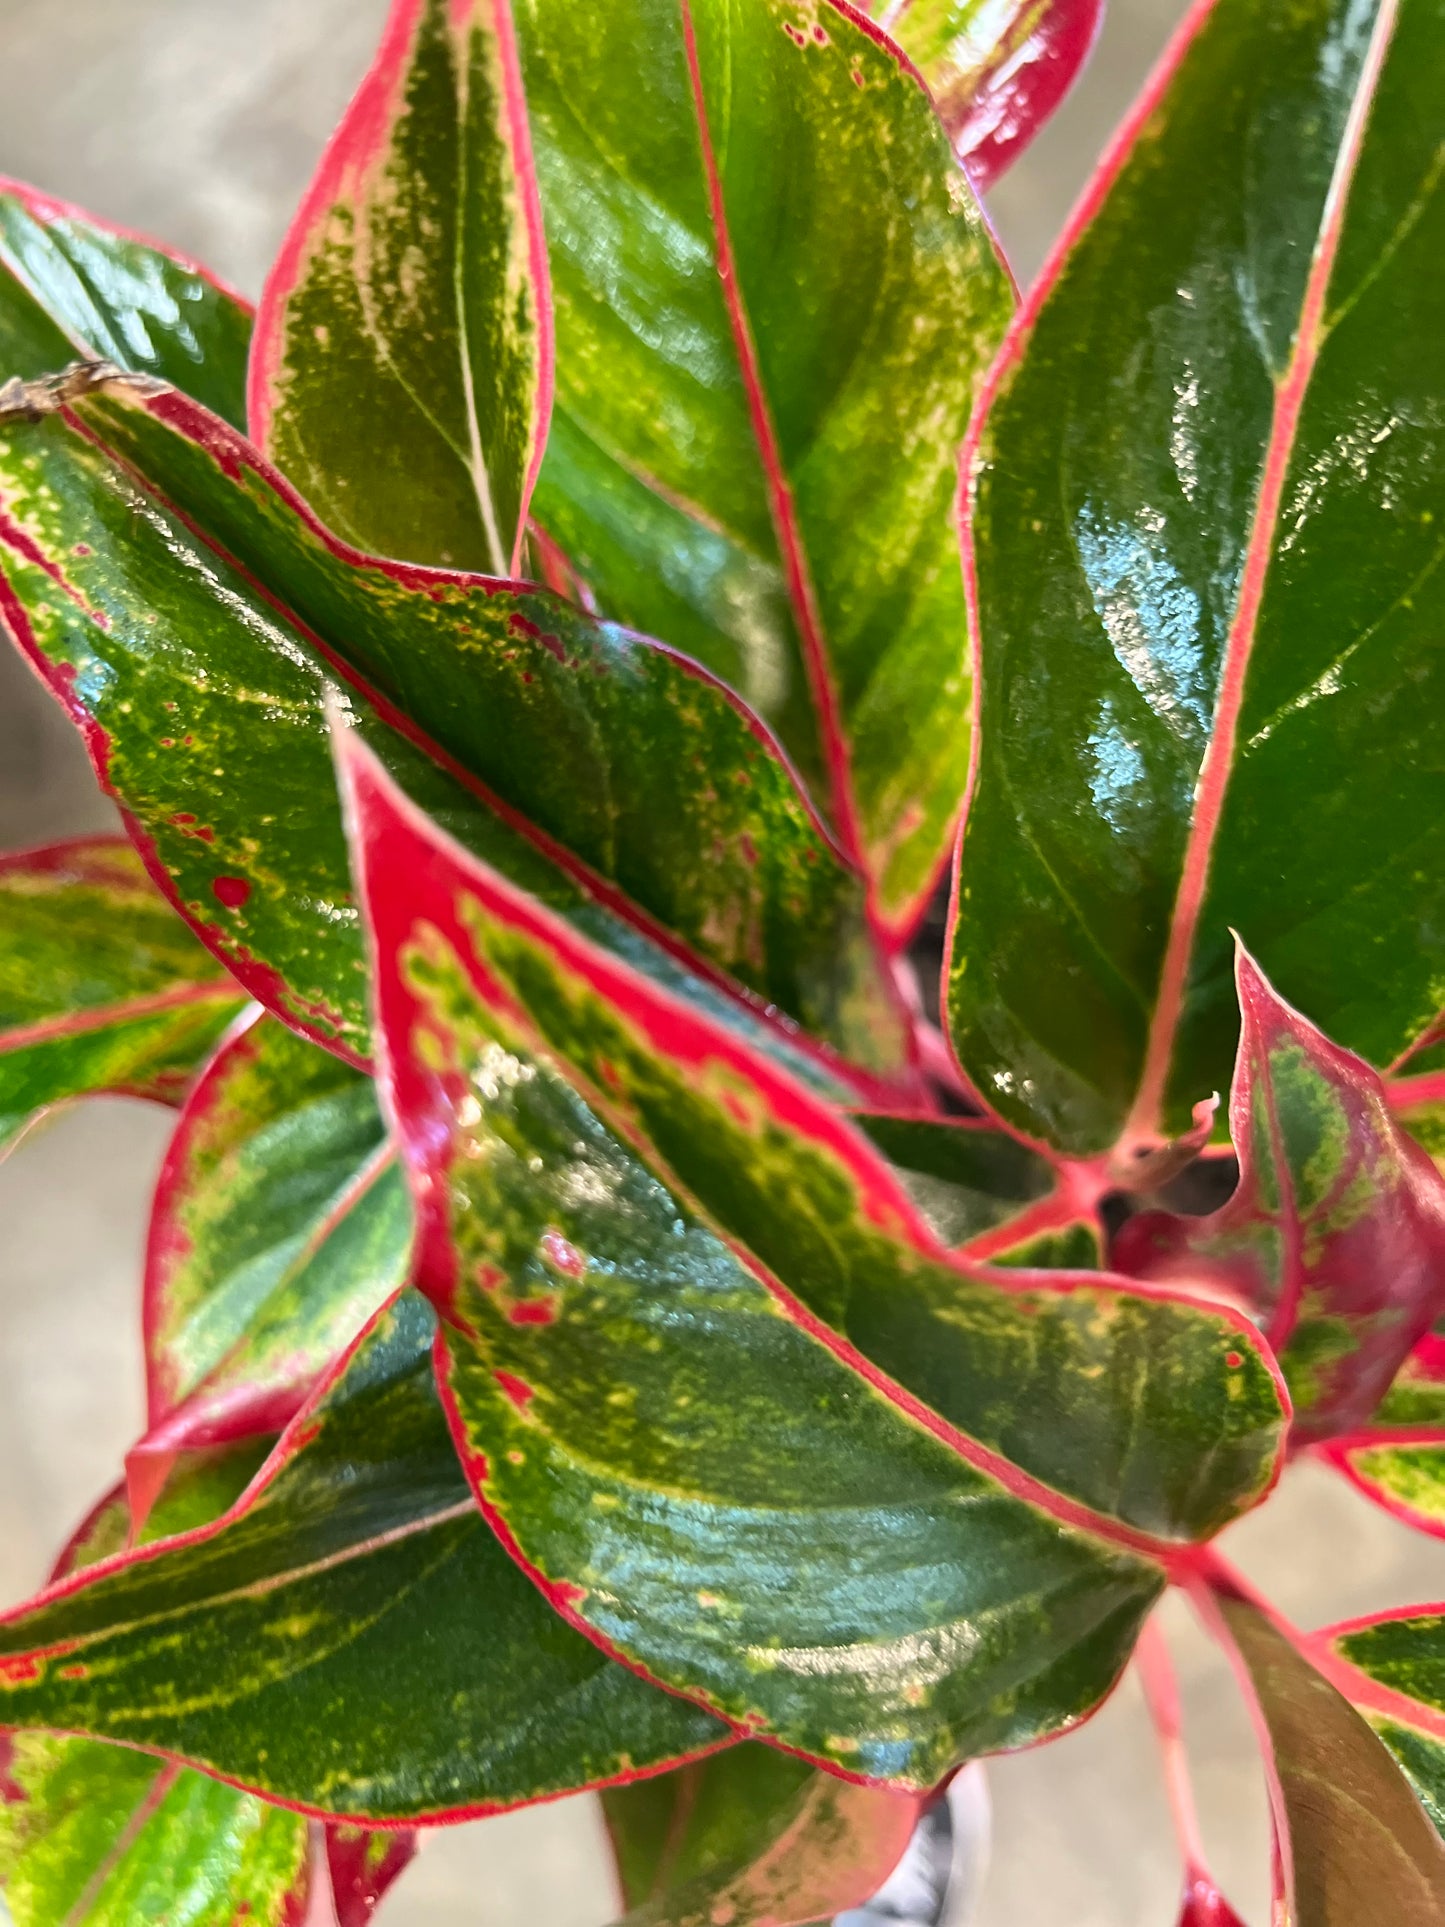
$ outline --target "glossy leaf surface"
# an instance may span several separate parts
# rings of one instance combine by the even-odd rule
[[[466,1278],[451,1303],[446,1384],[477,1493],[571,1620],[667,1685],[695,1694],[729,1718],[853,1772],[925,1787],[962,1755],[1039,1736],[1085,1711],[1112,1677],[1160,1577],[1146,1562],[1036,1515],[866,1388],[788,1320],[740,1264],[597,1125],[557,1076],[481,1031],[457,1038],[478,1081],[517,1074],[517,1102],[496,1101],[461,1142],[491,1166],[491,1180],[452,1175],[452,1229]],[[543,1294],[558,1275],[582,1285],[574,1307]],[[599,1360],[609,1389],[599,1412]],[[639,1437],[636,1412],[657,1415]]]
[[[134,1927],[135,1922],[183,1919],[189,1927],[233,1927],[241,1919],[259,1927],[302,1927],[310,1885],[310,1831],[304,1819],[188,1769],[103,1742],[34,1733],[0,1736],[0,1892],[17,1927]],[[256,1465],[253,1452],[195,1458],[177,1471],[142,1535],[149,1542],[186,1527],[237,1497]],[[112,1499],[91,1518],[60,1568],[62,1573],[94,1563],[127,1543],[129,1521],[124,1500]]]
[[[377,1310],[406,1282],[411,1255],[411,1209],[406,1186],[391,1154],[371,1079],[257,1012],[207,1067],[188,1099],[159,1180],[151,1219],[145,1287],[149,1422],[155,1444],[282,1429],[324,1368],[348,1347]]]
[[[1163,1576],[1138,1534],[1117,1545],[1090,1531],[1094,1515],[1043,1492],[993,1455],[958,1441],[853,1368],[817,1322],[768,1289],[759,1273],[588,1108],[541,1049],[499,964],[497,880],[469,869],[342,743],[364,898],[376,938],[386,1073],[419,1208],[419,1281],[443,1312],[444,1380],[459,1445],[483,1506],[562,1614],[657,1679],[813,1757],[869,1778],[926,1787],[963,1755],[1037,1737],[1080,1715],[1110,1683]],[[535,942],[537,1004],[583,1014],[586,991],[577,976],[541,977],[554,958]],[[630,1071],[600,1027],[620,1088]],[[516,967],[528,943],[512,925]]]
[[[519,571],[526,506],[546,431],[550,362],[545,255],[507,0],[397,0],[376,60],[333,138],[269,279],[260,314],[251,377],[251,431],[334,531],[368,552],[506,577]]]
[[[744,1745],[651,1782],[603,1793],[604,1811],[617,1854],[627,1912],[623,1927],[714,1927],[720,1919],[769,1923],[769,1927],[807,1927],[872,1898],[907,1848],[921,1804],[916,1798],[843,1783],[787,1756],[756,1745]]]
[[[1193,1106],[1224,1085],[1235,1046],[1229,929],[1237,930],[1282,992],[1344,1046],[1385,1065],[1432,1024],[1440,1006],[1444,796],[1432,733],[1441,702],[1436,503],[1445,456],[1432,345],[1445,321],[1434,101],[1445,27],[1436,6],[1390,0],[1221,0],[1195,8],[998,363],[990,406],[973,440],[969,553],[981,663],[981,753],[962,849],[949,1007],[959,1060],[999,1112],[1074,1153],[1145,1149],[1185,1129]],[[1361,786],[1357,772],[1382,767],[1391,780]]]
[[[817,1772],[807,1762],[759,1744],[745,1743],[708,1759],[630,1786],[605,1790],[600,1797],[615,1862],[623,1907],[634,1909],[718,1865],[748,1856],[758,1838],[797,1800]]]
[[[1293,1395],[1298,1435],[1313,1439],[1357,1427],[1373,1413],[1405,1360],[1445,1307],[1445,1179],[1394,1118],[1383,1082],[1366,1063],[1339,1049],[1278,997],[1242,949],[1236,968],[1243,1028],[1230,1108],[1231,1129],[1240,1165],[1240,1186],[1223,1209],[1206,1219],[1147,1214],[1130,1220],[1115,1243],[1114,1260],[1123,1270],[1167,1283],[1204,1282],[1254,1309],[1279,1356]]]
[[[886,921],[906,924],[932,881],[963,789],[968,737],[962,594],[951,517],[958,448],[979,381],[1011,308],[1007,278],[924,92],[888,42],[847,7],[782,0],[618,0],[599,10],[564,0],[519,0],[515,7],[556,299],[558,395],[534,511],[608,613],[689,652],[725,678],[776,727],[848,845],[864,856]]]
[[[1361,1715],[1253,1605],[1226,1596],[1217,1604],[1258,1704],[1273,1757],[1276,1829],[1286,1874],[1289,1927],[1359,1927],[1359,1923],[1409,1921],[1413,1927],[1432,1927],[1445,1920],[1445,1849],[1391,1755]]]
[[[497,1544],[470,1500],[436,1395],[429,1357],[434,1320],[424,1304],[408,1293],[380,1318],[312,1407],[293,1423],[258,1482],[217,1525],[106,1562],[9,1616],[0,1629],[0,1723],[51,1726],[118,1740],[204,1765],[262,1794],[337,1818],[402,1821],[496,1810],[677,1761],[729,1737],[705,1712],[657,1691],[604,1657],[557,1618]]]
[[[123,368],[168,380],[240,428],[245,426],[245,380],[252,321],[250,306],[193,262],[17,182],[0,178],[0,383],[13,376],[32,380],[78,359],[106,359]]]
[[[413,950],[455,982],[470,1051],[485,1052],[488,1022],[505,1050],[549,1054],[650,1159],[666,1182],[743,1251],[775,1296],[853,1368],[895,1379],[976,1444],[1082,1504],[1161,1536],[1204,1536],[1261,1494],[1272,1478],[1281,1412],[1276,1382],[1243,1317],[1125,1290],[1109,1277],[1001,1274],[948,1258],[864,1137],[792,1078],[578,938],[446,839],[399,794],[364,748],[343,734],[339,742],[369,914],[385,964],[384,999],[394,1081],[428,1022],[408,973]],[[393,1101],[411,1157],[426,1163],[458,1128],[450,1093],[416,1066]],[[426,1233],[422,1263],[435,1279],[438,1259]],[[465,1067],[468,1052],[446,1048],[446,1062]]]
[[[866,9],[879,19],[923,74],[959,156],[980,192],[991,186],[1024,149],[1064,99],[1092,49],[1103,15],[1103,0],[876,0]]]
[[[123,839],[95,836],[0,858],[0,1151],[13,1141],[38,1112],[73,1097],[108,1091],[175,1101],[245,999],[238,988],[187,932],[150,882],[138,856]]]
[[[324,733],[327,683],[344,684],[362,715],[386,712],[383,753],[411,787],[521,882],[612,926],[632,924],[635,946],[692,944],[713,974],[724,971],[864,1060],[896,1070],[904,1048],[901,1019],[868,943],[861,884],[820,829],[770,739],[717,683],[669,652],[584,617],[545,591],[362,561],[310,521],[248,446],[175,394],[147,398],[113,385],[42,421],[0,421],[0,561],[10,588],[4,616],[88,736],[93,757],[191,921],[261,1001],[319,1040],[358,1054],[367,1046],[364,961]]]

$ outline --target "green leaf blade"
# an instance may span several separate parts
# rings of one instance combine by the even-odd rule
[[[956,451],[979,378],[1011,305],[1007,280],[926,99],[887,41],[842,7],[803,8],[778,0],[742,10],[705,0],[686,9],[640,0],[587,16],[557,0],[527,0],[516,12],[557,301],[557,426],[539,482],[535,513],[612,615],[690,651],[734,684],[778,730],[844,838],[874,876],[883,921],[906,927],[941,858],[967,767],[968,695],[961,651],[962,599],[950,529]],[[637,115],[617,75],[648,74],[649,114]]]
[[[0,1149],[13,1143],[36,1116],[52,1106],[89,1093],[114,1092],[178,1102],[190,1078],[243,1005],[241,992],[195,942],[158,895],[135,852],[121,839],[96,836],[0,858]]]
[[[196,264],[21,184],[0,178],[0,379],[39,377],[76,358],[109,360],[124,368],[170,381],[237,427],[245,427],[245,378],[252,323],[251,306]]]
[[[310,1829],[302,1818],[188,1769],[102,1742],[24,1731],[0,1737],[0,1887],[17,1927],[46,1927],[82,1919],[88,1927],[126,1927],[179,1910],[198,1927],[231,1927],[240,1918],[262,1927],[301,1927],[312,1883]],[[176,1469],[139,1538],[146,1543],[212,1518],[238,1496],[256,1467],[257,1451],[246,1445],[228,1452],[192,1456]],[[60,1562],[60,1574],[82,1569],[120,1549],[131,1536],[126,1501],[112,1497],[87,1521]]]
[[[905,1851],[921,1808],[917,1798],[852,1786],[766,1748],[747,1744],[651,1783],[603,1793],[604,1810],[621,1868],[628,1913],[618,1927],[712,1927],[719,1917],[794,1927],[820,1922],[872,1898]],[[655,1838],[658,1819],[666,1819],[666,1833],[659,1847]]]
[[[818,824],[774,744],[730,694],[670,652],[592,621],[542,590],[365,561],[327,536],[245,444],[175,395],[146,398],[118,384],[75,405],[96,439],[82,438],[70,417],[8,423],[0,433],[0,475],[15,526],[0,549],[12,596],[8,623],[83,729],[104,779],[129,810],[185,916],[259,1000],[318,1041],[360,1060],[368,1050],[364,964],[324,732],[327,690],[345,685],[405,782],[507,868],[643,952],[776,1005],[891,1079],[899,1077],[907,1046],[901,1010],[868,939],[863,886]]]
[[[1440,814],[1432,755],[1415,737],[1434,701],[1420,701],[1434,630],[1428,521],[1442,451],[1425,394],[1439,289],[1415,247],[1415,211],[1434,240],[1433,143],[1417,94],[1439,61],[1439,24],[1430,7],[1321,0],[1281,9],[1223,0],[1195,12],[1135,116],[1006,353],[973,453],[971,543],[982,666],[983,751],[962,850],[950,1011],[960,1062],[1009,1122],[1078,1154],[1146,1149],[1184,1130],[1193,1106],[1223,1085],[1236,1034],[1227,976],[1233,927],[1285,993],[1352,1051],[1386,1065],[1427,1029],[1438,1007],[1429,835]],[[1368,487],[1336,459],[1347,432],[1366,446],[1387,421],[1422,424],[1368,459]],[[1382,761],[1409,773],[1364,795],[1352,775]],[[1345,523],[1370,567],[1347,578],[1338,567]],[[1068,670],[1054,677],[1039,666],[1064,638]]]
[[[609,961],[444,840],[394,789],[364,750],[343,736],[339,748],[368,881],[369,911],[390,961],[415,940],[428,955],[431,927],[448,933],[443,947],[470,1010],[479,995],[506,1014],[511,1047],[548,1054],[691,1205],[744,1253],[771,1289],[858,1370],[905,1388],[948,1430],[1079,1504],[1149,1535],[1203,1537],[1264,1494],[1275,1474],[1282,1406],[1275,1374],[1242,1316],[1160,1295],[1129,1293],[1108,1277],[993,1272],[943,1254],[892,1173],[850,1126],[782,1073]],[[388,961],[399,1049],[411,1049],[411,993]],[[398,1112],[424,1118],[439,1096],[423,1080]],[[1127,1385],[1127,1398],[1100,1400],[1099,1385]],[[426,1129],[417,1126],[416,1154],[425,1161]],[[1199,1449],[1208,1442],[1207,1472],[1201,1479]]]
[[[58,1728],[121,1742],[223,1774],[266,1799],[357,1824],[472,1817],[669,1765],[728,1741],[729,1729],[608,1660],[554,1615],[492,1537],[470,1498],[437,1399],[431,1361],[434,1320],[423,1302],[405,1293],[374,1324],[291,1427],[255,1483],[218,1523],[114,1559],[46,1593],[0,1622],[0,1724]]]
[[[365,551],[505,577],[519,573],[528,501],[546,436],[551,353],[547,268],[506,0],[403,0],[393,9],[383,46],[336,134],[287,240],[262,299],[251,376],[252,432],[332,528]]]
[[[409,1197],[391,1156],[370,1079],[257,1012],[208,1066],[187,1103],[158,1182],[149,1232],[145,1295],[150,1434],[145,1445],[152,1451],[238,1427],[280,1431],[326,1366],[348,1348],[371,1318],[406,1282],[413,1240]]]

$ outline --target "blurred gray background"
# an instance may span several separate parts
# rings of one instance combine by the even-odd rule
[[[386,0],[0,0],[0,169],[192,252],[253,297],[328,131],[369,59]],[[143,1416],[136,1291],[147,1195],[167,1135],[167,1115],[136,1103],[99,1102],[62,1116],[0,1168],[0,1605],[19,1599],[39,1581],[66,1531],[112,1481]],[[1101,1715],[1066,1741],[991,1767],[996,1844],[978,1927],[1172,1927],[1180,1880],[1156,1761],[1134,1685],[1128,1680]],[[434,1836],[381,1914],[394,1927],[602,1927],[614,1910],[595,1803],[581,1798]],[[1299,1620],[1316,1624],[1441,1592],[1445,1559],[1323,1474],[1301,1467],[1267,1510],[1234,1530],[1227,1549]],[[1094,61],[1062,113],[990,199],[993,214],[1022,283],[1031,280],[1107,136],[1180,15],[1186,0],[1116,0]],[[1267,1921],[1267,1827],[1248,1728],[1224,1671],[1181,1610],[1172,1612],[1208,1842],[1234,1901],[1258,1927]],[[0,645],[0,848],[16,848],[110,823],[69,727],[10,651]]]

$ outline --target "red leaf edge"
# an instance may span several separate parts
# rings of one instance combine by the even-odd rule
[[[0,1626],[6,1626],[40,1607],[69,1596],[116,1571],[128,1569],[173,1552],[204,1545],[245,1514],[311,1440],[311,1416],[403,1294],[398,1291],[380,1310],[324,1375],[245,1492],[226,1512],[207,1524],[173,1536],[124,1551],[49,1583],[28,1599],[0,1614]],[[483,1802],[444,1807],[426,1815],[392,1819],[373,1817],[343,1822],[371,1832],[406,1833],[473,1820],[573,1797],[577,1792],[647,1780],[734,1744],[730,1738],[649,1766],[590,1782],[582,1786],[511,1803]],[[255,1795],[269,1805],[321,1821],[337,1821],[339,1816],[313,1804],[282,1798],[172,1749],[107,1739],[106,1743],[191,1767],[222,1783]],[[63,1737],[95,1737],[84,1733],[47,1728]],[[454,1517],[473,1508],[466,1503],[456,1509]],[[98,1512],[113,1494],[91,1513]]]
[[[256,315],[255,305],[245,296],[205,265],[182,251],[143,232],[98,216],[87,209],[49,194],[15,178],[0,174],[0,194],[17,199],[35,219],[45,225],[67,220],[83,223],[117,239],[142,246],[169,259],[186,272],[194,275],[250,317]],[[91,351],[87,344],[76,341],[77,351],[87,357]]]
[[[1136,1649],[1135,1665],[1160,1754],[1168,1798],[1185,1874],[1185,1894],[1179,1927],[1245,1927],[1224,1898],[1209,1869],[1202,1838],[1186,1748],[1176,1672],[1157,1613],[1147,1620]]]
[[[1200,772],[1195,802],[1138,1092],[1114,1156],[1123,1170],[1140,1149],[1148,1155],[1160,1144],[1160,1109],[1214,842],[1224,805],[1247,667],[1271,559],[1270,546],[1281,505],[1289,457],[1321,344],[1320,327],[1343,224],[1346,197],[1340,190],[1353,176],[1362,146],[1366,119],[1394,29],[1397,7],[1386,0],[1377,18],[1336,163],[1332,186],[1311,264],[1294,350],[1277,392],[1259,497],[1254,509],[1235,615],[1231,624],[1210,738]],[[971,764],[958,840],[944,976],[945,1008],[948,960],[961,899],[960,876],[968,814],[977,778],[981,690],[981,618],[971,508],[984,429],[993,403],[1024,356],[1032,331],[1073,250],[1102,207],[1148,124],[1153,119],[1191,46],[1215,11],[1216,0],[1194,0],[1089,182],[1001,348],[972,418],[961,457],[958,516],[963,557],[975,710]]]
[[[507,805],[308,628],[284,603],[112,451],[89,425],[66,408],[66,424],[100,450],[253,587],[333,667],[340,682],[373,708],[381,721],[424,753],[600,902],[697,975],[743,1004],[860,1094],[864,1101],[886,1105],[897,1098],[897,1087],[850,1063],[711,963],[518,810]],[[287,986],[277,971],[247,955],[231,954],[225,929],[189,913],[144,826],[119,799],[109,779],[109,738],[82,704],[68,675],[46,657],[23,606],[0,568],[0,623],[80,732],[101,789],[117,803],[127,834],[158,888],[200,939],[247,992],[291,1028],[361,1070],[372,1068],[353,1049],[300,1018],[287,1004]],[[442,587],[524,594],[536,592],[533,585],[366,556],[331,533],[287,481],[244,436],[175,389],[135,400],[158,420],[197,446],[232,478],[247,468],[289,509],[336,560],[358,571],[372,571],[417,594]],[[612,631],[661,656],[731,706],[767,755],[779,762],[816,833],[843,867],[858,873],[809,796],[790,758],[767,724],[725,683],[681,651],[611,623]],[[11,548],[37,566],[45,567],[27,538],[0,508],[0,549]]]
[[[1117,1289],[1126,1295],[1191,1307],[1221,1321],[1269,1370],[1286,1415],[1289,1399],[1276,1363],[1246,1315],[1169,1290],[1135,1286],[1100,1272],[994,1271],[972,1264],[940,1245],[888,1166],[844,1113],[825,1105],[797,1081],[625,964],[603,952],[456,844],[399,791],[371,752],[335,717],[333,737],[356,873],[357,892],[375,948],[388,892],[403,878],[412,888],[434,882],[445,865],[459,873],[490,917],[550,950],[641,1030],[658,1050],[680,1065],[723,1063],[756,1089],[782,1125],[821,1144],[853,1174],[867,1217],[886,1234],[928,1258],[999,1291],[1066,1296],[1073,1290]],[[1172,1576],[1194,1571],[1201,1548],[1141,1532],[1062,1495],[948,1423],[818,1318],[752,1255],[729,1240],[735,1253],[797,1326],[970,1465],[1061,1523],[1151,1559]],[[425,1091],[413,1088],[414,1072],[389,1049],[388,1037],[401,1027],[397,977],[378,956],[374,979],[379,1023],[381,1086],[392,1126],[412,1176],[418,1219],[414,1280],[445,1316],[454,1293],[455,1257],[437,1201],[441,1193],[434,1134],[410,1121],[426,1113]],[[657,1165],[657,1154],[616,1118],[606,1093],[588,1091],[588,1101],[619,1135]],[[471,951],[449,905],[430,902],[427,918],[466,958]],[[530,1033],[530,1022],[498,985],[489,981],[486,997]],[[552,1590],[547,1595],[577,1629],[601,1645],[602,1641]],[[667,1180],[685,1198],[688,1191],[668,1174]],[[1280,1476],[1281,1454],[1266,1492]]]
[[[377,53],[331,137],[264,285],[248,367],[247,402],[249,432],[259,447],[267,446],[273,418],[273,387],[282,352],[281,321],[298,280],[309,239],[343,193],[347,179],[363,172],[381,149],[395,119],[395,93],[427,0],[394,0]],[[539,379],[535,432],[524,483],[511,560],[513,572],[520,567],[525,545],[529,506],[544,456],[555,391],[555,345],[549,264],[514,25],[509,0],[487,0],[500,56],[510,143],[525,225],[538,311]],[[452,24],[465,26],[475,19],[481,0],[448,0]]]

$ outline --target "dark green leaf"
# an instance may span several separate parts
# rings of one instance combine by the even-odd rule
[[[259,1012],[214,1058],[190,1095],[163,1168],[153,1204],[145,1286],[151,1448],[246,1429],[281,1430],[318,1376],[406,1281],[411,1254],[411,1210],[405,1183],[393,1159],[371,1080]]]
[[[908,1194],[941,1244],[956,1248],[1004,1224],[1050,1196],[1057,1176],[1051,1162],[1015,1138],[980,1121],[960,1121],[856,1112],[855,1121],[888,1160]]]
[[[0,858],[0,1151],[45,1108],[88,1093],[108,1091],[175,1101],[245,1000],[239,988],[184,928],[150,882],[138,856],[122,839],[98,836]]]
[[[1445,1920],[1445,1849],[1390,1754],[1358,1711],[1258,1609],[1238,1598],[1221,1597],[1217,1606],[1260,1707],[1272,1750],[1277,1831],[1286,1875],[1287,1927],[1434,1927]]]
[[[833,1],[614,0],[600,9],[565,0],[519,0],[515,7],[556,297],[557,401],[534,510],[610,614],[686,650],[729,680],[774,726],[874,879],[883,918],[905,924],[930,886],[955,816],[967,769],[969,689],[963,659],[964,604],[951,523],[957,451],[980,378],[1009,316],[1009,282],[926,96],[885,38]]]
[[[1434,192],[1445,18],[1431,0],[1222,0],[1195,9],[1160,79],[1147,93],[1002,357],[972,455],[971,554],[981,652],[981,757],[963,844],[949,1007],[960,1062],[1004,1118],[1075,1153],[1146,1150],[1186,1128],[1193,1106],[1225,1085],[1236,1040],[1229,929],[1237,929],[1283,994],[1345,1047],[1385,1065],[1435,1022],[1445,967],[1445,798],[1434,724],[1445,698],[1438,504],[1445,462],[1436,343],[1445,329],[1445,198]]]
[[[13,375],[32,380],[77,358],[107,359],[122,367],[168,380],[238,427],[245,428],[245,382],[252,321],[250,306],[194,263],[16,182],[0,179],[0,383]]]
[[[618,1859],[627,1911],[622,1927],[714,1927],[721,1920],[789,1927],[823,1927],[835,1914],[873,1897],[907,1848],[920,1809],[918,1798],[848,1784],[765,1747],[745,1745],[651,1781],[603,1793],[604,1809]]]
[[[546,260],[507,6],[491,0],[400,0],[376,59],[333,139],[270,278],[258,320],[252,375],[252,432],[335,532],[367,551],[506,577],[519,572],[527,502],[545,438],[551,373]]]
[[[244,443],[175,395],[143,397],[114,382],[43,421],[0,420],[0,485],[9,501],[0,554],[12,596],[4,615],[90,738],[92,752],[187,915],[261,1000],[295,1026],[354,1055],[367,1047],[364,959],[323,727],[327,679],[346,684],[363,716],[379,704],[396,729],[372,730],[408,788],[511,875],[677,978],[679,938],[704,959],[866,1062],[896,1072],[906,1047],[901,1012],[868,940],[862,886],[818,827],[775,747],[727,692],[673,654],[584,617],[547,592],[360,561],[309,521]],[[193,532],[198,526],[251,574],[249,579]],[[430,729],[441,748],[428,755],[420,731]]]
[[[991,1264],[1034,1269],[1101,1269],[1103,1262],[1102,1232],[1091,1212],[1070,1192],[1066,1175],[1031,1147],[980,1120],[951,1120],[860,1112],[854,1120],[883,1155],[938,1242]]]

